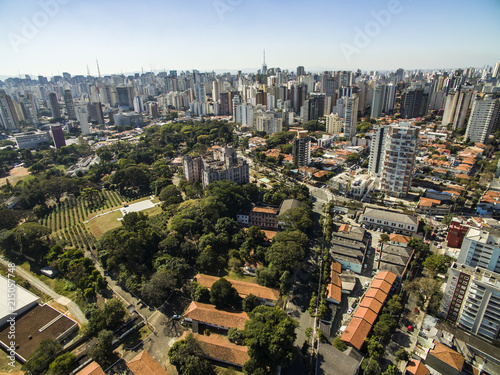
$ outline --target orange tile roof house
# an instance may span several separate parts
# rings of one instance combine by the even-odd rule
[[[341,272],[341,264],[333,260],[331,267],[331,276],[330,274],[331,281],[327,288],[328,295],[327,296],[326,301],[331,302],[337,304],[341,304],[342,288],[341,281],[339,276]]]
[[[93,361],[88,365],[81,370],[76,373],[75,375],[105,375],[105,373],[97,362]]]
[[[226,336],[224,336],[213,333],[209,336],[197,334],[192,334],[198,343],[205,357],[212,360],[241,368],[249,360],[248,347],[239,345],[229,342]],[[181,338],[183,339],[190,333],[185,332]]]
[[[269,207],[253,207],[249,214],[249,224],[255,226],[259,227],[263,229],[272,230],[277,230],[278,228],[277,215],[278,217],[278,209]]]
[[[349,323],[345,330],[342,334],[341,339],[349,345],[360,350],[364,343],[365,338],[367,337],[383,305],[387,298],[388,294],[385,290],[390,289],[397,278],[396,274],[386,271],[379,271],[376,276],[370,288],[361,301],[359,306],[355,312],[353,319]]]
[[[275,289],[270,288],[261,286],[257,284],[236,280],[229,279],[225,279],[230,282],[237,291],[241,298],[244,298],[250,294],[252,294],[260,299],[264,303],[268,305],[275,305],[279,297],[279,291]],[[195,278],[200,285],[210,289],[214,283],[221,278],[202,274],[198,274]]]
[[[430,372],[421,361],[414,360],[410,360],[407,365],[406,370],[406,374],[404,375],[430,375]]]
[[[245,323],[249,318],[245,312],[226,310],[218,310],[212,305],[192,301],[184,315],[185,321],[190,322],[197,325],[201,323],[208,326],[228,330],[233,327],[244,329]]]
[[[134,375],[168,375],[168,373],[150,354],[144,350],[127,363],[127,366]]]
[[[454,350],[440,343],[436,342],[433,349],[429,351],[427,356],[425,360],[425,364],[430,367],[443,374],[460,375],[465,361],[465,357]]]

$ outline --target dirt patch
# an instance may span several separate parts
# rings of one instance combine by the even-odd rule
[[[0,186],[2,186],[6,184],[8,179],[12,186],[13,185],[14,185],[19,181],[23,179],[29,175],[30,173],[27,168],[23,167],[16,167],[12,169],[9,172],[8,176],[1,178],[0,179]]]

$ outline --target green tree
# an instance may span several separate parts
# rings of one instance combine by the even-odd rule
[[[193,335],[192,334],[188,334],[185,339],[175,342],[169,351],[168,354],[171,364],[176,367],[178,374],[201,375],[217,375],[213,366],[208,360],[203,358],[203,353],[200,348]]]
[[[363,370],[363,374],[370,375],[378,375],[382,372],[381,371],[379,364],[377,360],[371,357],[369,357],[364,359],[361,366]]]
[[[384,375],[396,375],[400,374],[400,372],[397,367],[398,366],[393,365],[389,365],[387,369],[381,374]]]
[[[287,315],[285,311],[277,307],[257,306],[249,315],[249,319],[245,324],[245,329],[246,343],[249,349],[248,353],[252,361],[249,365],[245,364],[244,369],[245,373],[248,373],[248,369],[253,364],[255,368],[267,369],[266,368],[274,369],[278,363],[280,366],[285,367],[292,361],[293,357],[294,342],[296,338],[295,328],[297,327],[298,323]]]
[[[408,292],[413,293],[419,297],[423,305],[437,293],[439,292],[440,288],[440,281],[432,278],[426,277],[418,278],[411,281],[408,281],[403,284],[403,288]]]
[[[304,251],[302,247],[298,244],[294,242],[274,242],[272,246],[269,248],[265,257],[266,258],[266,262],[276,268],[280,273],[286,271],[292,271],[304,258]]]
[[[341,337],[335,337],[335,338],[333,341],[333,346],[339,350],[341,351],[345,351],[348,348],[346,343],[344,341],[339,338]]]
[[[390,240],[390,236],[388,234],[384,233],[380,235],[380,241],[384,243],[389,241]]]
[[[257,296],[250,294],[243,299],[242,304],[242,308],[244,312],[250,313],[255,308],[260,305],[260,302]]]
[[[396,361],[400,362],[403,361],[405,362],[409,360],[410,359],[410,355],[409,354],[404,348],[399,348],[395,353]]]
[[[384,346],[380,343],[378,338],[375,336],[371,336],[369,340],[365,340],[367,341],[367,348],[369,356],[373,358],[377,359],[383,354],[384,350]]]
[[[101,365],[107,364],[107,362],[110,358],[113,352],[113,348],[112,344],[114,339],[113,332],[108,330],[104,330],[99,332],[97,339],[97,343],[90,348],[88,354],[89,356]]]
[[[170,271],[161,270],[153,275],[150,280],[143,285],[141,294],[147,303],[151,305],[156,307],[162,305],[165,301],[169,295],[174,289],[177,281]]]
[[[49,369],[49,374],[54,375],[69,375],[73,368],[76,357],[73,353],[69,352],[60,355],[50,364]]]
[[[165,187],[160,191],[159,197],[165,207],[173,204],[177,204],[183,202],[182,196],[181,193],[178,188],[174,185],[170,185]]]
[[[57,340],[53,339],[44,339],[40,344],[36,350],[31,355],[28,360],[22,367],[23,371],[28,371],[32,373],[37,371],[37,370],[46,368],[57,356],[62,349],[61,344]]]
[[[302,207],[296,207],[286,211],[286,212],[278,217],[278,222],[283,222],[285,226],[294,230],[299,230],[304,232],[305,231],[312,226],[312,221],[310,217],[310,212]]]
[[[438,273],[445,273],[451,264],[452,258],[448,256],[437,254],[432,254],[424,260],[423,265],[434,277]]]
[[[394,295],[387,303],[387,304],[386,308],[389,314],[393,315],[397,315],[401,312],[402,308],[401,297],[398,295]]]
[[[235,327],[229,329],[228,334],[228,340],[233,343],[235,343],[239,345],[244,345],[245,338],[245,334],[244,331],[239,329]]]
[[[14,238],[19,250],[22,254],[33,258],[39,260],[44,256],[48,248],[48,237],[52,231],[46,227],[37,223],[29,222],[25,222],[13,230]]]
[[[205,287],[198,284],[195,289],[193,293],[193,297],[194,301],[204,303],[210,303],[210,293],[209,289]]]
[[[238,308],[241,303],[241,299],[236,289],[232,285],[231,283],[224,278],[221,278],[213,284],[210,291],[210,303],[215,305],[219,309],[231,307],[234,308]]]

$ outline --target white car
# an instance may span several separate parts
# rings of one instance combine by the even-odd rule
[[[350,307],[347,312],[348,315],[349,313],[349,315],[353,312],[353,308],[351,307]]]

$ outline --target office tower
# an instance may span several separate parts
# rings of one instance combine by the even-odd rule
[[[466,132],[465,138],[477,143],[485,143],[494,127],[496,121],[497,121],[500,104],[500,100],[498,96],[491,94],[478,93],[472,99],[472,107]]]
[[[404,79],[404,69],[401,68],[397,70],[395,76],[396,74],[396,81],[399,82],[403,81]]]
[[[385,94],[384,107],[383,111],[384,111],[386,115],[388,114],[392,114],[394,113],[394,109],[396,96],[397,86],[392,83],[391,83],[386,86]]]
[[[338,114],[336,113],[331,113],[330,115],[326,116],[326,132],[329,134],[337,134],[342,133],[342,120]]]
[[[26,121],[28,121],[30,125],[34,125],[34,126],[38,125],[38,120],[37,111],[36,107],[35,102],[31,93],[26,93],[26,95],[21,95],[20,98],[20,103],[23,113],[23,115]]]
[[[133,101],[134,107],[134,111],[138,113],[140,113],[144,112],[144,107],[142,98],[139,96],[135,96]]]
[[[64,99],[66,110],[67,115],[69,119],[76,120],[75,108],[74,107],[73,97],[71,93],[71,90],[66,89],[65,91],[64,89]]]
[[[382,113],[385,107],[386,87],[387,86],[382,84],[376,86],[374,91],[373,94],[371,108],[371,117],[376,118],[382,117]]]
[[[133,96],[134,91],[133,87],[129,87],[126,86],[122,87],[116,87],[117,98],[118,104],[121,107],[126,107],[129,109],[134,107],[133,102],[134,94]]]
[[[267,134],[271,135],[277,132],[282,131],[282,122],[283,122],[282,118],[276,118],[274,113],[269,111],[265,112],[259,111],[255,116],[255,128],[257,131],[264,132]]]
[[[148,106],[148,113],[152,118],[156,118],[160,117],[159,109],[158,108],[158,104],[155,102],[149,102],[147,106]]]
[[[214,80],[212,83],[212,97],[213,101],[218,101],[220,98],[219,92],[220,92],[219,88],[219,84],[217,80]]]
[[[313,120],[318,120],[319,118],[324,116],[325,109],[325,94],[317,93],[311,93],[309,99],[304,102],[304,107],[300,110],[304,113],[301,113],[302,121],[305,122]]]
[[[305,75],[305,70],[304,66],[298,66],[297,69],[297,74],[296,72],[297,77],[299,77],[303,75]]]
[[[293,84],[291,88],[291,92],[290,92],[292,105],[295,112],[296,113],[300,114],[300,111],[305,99],[307,86],[303,84]]]
[[[58,96],[54,93],[49,93],[48,99],[51,112],[53,118],[62,118],[61,113],[57,97]]]
[[[448,278],[439,312],[439,315],[445,318],[450,322],[456,323],[460,328],[474,335],[491,342],[497,340],[500,336],[500,281],[499,274],[484,269],[479,267],[473,267],[455,262],[448,270]]]
[[[88,123],[89,113],[88,104],[86,103],[75,106],[75,110],[76,118],[80,125],[81,131],[84,134],[88,134],[90,133],[89,122]]]
[[[408,119],[419,117],[425,115],[427,111],[428,99],[428,94],[425,94],[423,89],[412,88],[414,89],[409,89],[402,95],[401,104],[401,118]]]
[[[335,98],[335,94],[338,87],[337,79],[334,77],[327,77],[326,79],[325,92],[327,97],[330,97]]]
[[[104,124],[104,118],[102,110],[102,107],[100,102],[97,102],[89,104],[89,113],[91,120],[92,121],[97,123],[98,124]]]
[[[20,128],[19,120],[12,100],[10,96],[6,94],[5,90],[0,90],[0,126],[6,130],[16,130]]]
[[[66,145],[65,139],[63,131],[62,126],[58,125],[51,125],[50,128],[50,133],[55,147],[58,149]]]
[[[220,114],[225,116],[230,114],[229,109],[230,105],[229,104],[229,93],[227,92],[221,92],[220,95]]]
[[[375,133],[372,137],[372,142],[370,148],[369,165],[368,169],[370,174],[373,176],[380,177],[382,174],[383,164],[385,153],[385,143],[387,135],[388,130],[388,126],[380,126],[374,128]]]
[[[413,126],[409,123],[400,123],[397,125],[391,125],[388,130],[383,153],[383,162],[381,182],[382,191],[388,195],[396,197],[406,197],[410,188],[412,179],[420,128]]]
[[[485,230],[471,227],[463,240],[461,249],[457,259],[457,263],[467,265],[473,267],[480,267],[493,272],[500,274],[500,237],[495,236]]]
[[[358,97],[356,93],[354,95],[345,99],[345,113],[344,132],[344,136],[350,140],[356,135],[356,128],[358,112]]]
[[[307,166],[310,164],[311,141],[307,131],[298,131],[293,141],[292,158],[293,156],[293,164],[298,167]]]
[[[500,61],[498,61],[495,66],[492,72],[492,78],[500,78]]]

